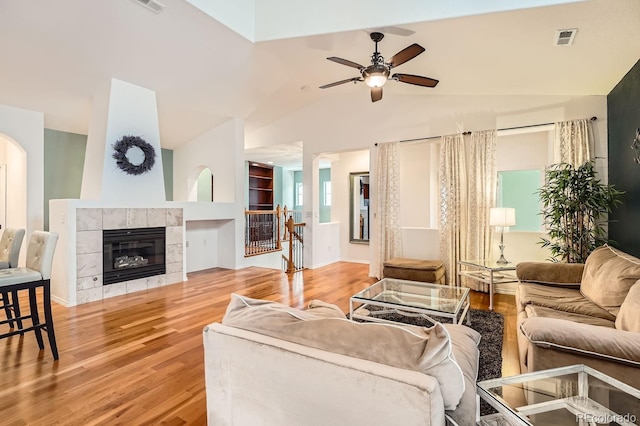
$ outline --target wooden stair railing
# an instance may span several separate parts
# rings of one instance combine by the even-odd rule
[[[275,210],[245,210],[245,257],[257,255],[281,250],[281,241],[280,237],[281,219],[282,210],[278,204]]]
[[[286,241],[290,239],[290,233],[287,227],[285,218],[288,217],[300,222],[302,218],[302,211],[290,210],[286,207],[282,208],[278,205],[275,210],[249,210],[245,209],[245,257],[263,254],[282,250],[282,241]]]
[[[289,238],[289,256],[285,257],[283,254],[283,258],[286,262],[286,273],[292,273],[304,269],[303,262],[303,232],[305,223],[295,223],[294,218],[291,216],[287,219],[285,229],[286,227]]]

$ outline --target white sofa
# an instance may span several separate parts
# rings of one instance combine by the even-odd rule
[[[455,375],[448,370],[444,385],[442,375],[437,378],[431,375],[296,343],[272,336],[270,331],[257,332],[263,319],[258,316],[247,320],[248,327],[213,323],[204,328],[205,371],[208,421],[210,425],[260,426],[345,425],[445,425],[445,416],[456,419],[453,424],[474,425],[476,416],[475,382],[477,375],[477,344],[479,337],[476,332],[464,326],[446,326],[447,334],[451,336],[451,347],[464,376],[464,393],[457,408],[452,411],[445,411],[446,392],[458,392]],[[290,324],[278,324],[272,330],[291,331]],[[350,327],[352,323],[346,320],[338,325]],[[287,307],[287,310],[310,315]]]

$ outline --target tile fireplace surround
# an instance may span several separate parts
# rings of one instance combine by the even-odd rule
[[[183,212],[183,208],[166,207],[142,208],[109,208],[88,206],[83,201],[69,200],[58,200],[51,204],[51,230],[60,234],[58,245],[54,258],[52,282],[52,297],[56,302],[69,306],[91,302],[156,287],[182,282],[184,278],[184,262],[183,249],[185,230]],[[109,229],[150,228],[153,227],[166,227],[165,254],[167,273],[103,286],[103,230]]]
[[[77,260],[76,271],[77,275],[76,298],[76,303],[80,304],[182,281],[183,257],[183,216],[182,209],[161,208],[80,208],[76,212],[76,248]],[[103,286],[102,279],[103,250],[102,241],[102,230],[107,229],[116,229],[158,227],[166,226],[166,274],[157,275]]]

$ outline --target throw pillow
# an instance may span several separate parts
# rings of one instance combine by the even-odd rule
[[[463,373],[454,358],[449,333],[441,323],[430,328],[376,323],[359,323],[348,320],[343,314],[341,318],[331,318],[315,316],[312,309],[303,311],[273,302],[259,301],[232,294],[230,303],[221,324],[258,333],[290,342],[322,350],[424,373],[433,377],[438,381],[446,410],[452,410],[458,405],[465,389]]]
[[[621,251],[606,245],[595,249],[587,258],[584,269],[580,290],[584,297],[617,316],[620,307],[625,299],[630,288],[640,277],[640,260]]]
[[[620,330],[635,332],[640,333],[640,280],[638,280],[631,288],[621,306],[617,317],[615,323],[616,328]]]

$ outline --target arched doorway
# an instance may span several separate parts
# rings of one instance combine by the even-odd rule
[[[0,133],[0,224],[3,230],[6,227],[27,229],[27,163],[26,152],[19,143],[6,134]]]

